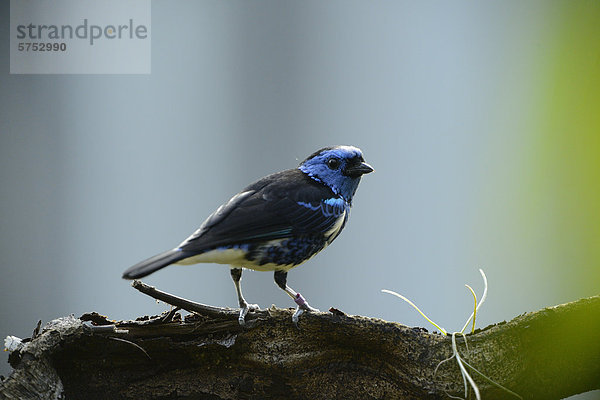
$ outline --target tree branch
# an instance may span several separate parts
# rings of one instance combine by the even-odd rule
[[[205,399],[307,399],[364,399],[368,398],[419,399],[446,398],[446,393],[461,397],[463,389],[462,380],[455,362],[446,362],[434,373],[436,365],[452,355],[450,338],[421,328],[412,328],[396,323],[358,316],[348,316],[339,311],[302,315],[298,330],[291,321],[292,310],[273,308],[249,314],[249,322],[242,328],[237,322],[238,311],[197,304],[165,293],[139,282],[132,285],[137,289],[178,307],[198,313],[184,318],[173,310],[156,317],[144,317],[134,321],[112,321],[96,313],[85,314],[79,319],[67,317],[50,322],[35,339],[28,340],[11,339],[9,361],[15,369],[10,377],[0,383],[0,397],[11,399],[58,399],[62,394],[68,399],[165,399],[170,398]],[[600,388],[600,295],[522,315],[507,323],[500,323],[468,335],[468,350],[459,343],[461,356],[490,378],[528,399],[558,399],[574,394]],[[505,399],[511,396],[473,374],[484,399]]]

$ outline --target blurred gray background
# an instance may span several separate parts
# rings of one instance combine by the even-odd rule
[[[363,178],[346,229],[333,245],[306,264],[290,272],[289,283],[319,309],[335,307],[347,312],[431,328],[412,308],[380,290],[391,289],[406,295],[447,330],[459,330],[472,310],[472,297],[463,285],[468,282],[480,295],[483,287],[478,268],[484,268],[489,280],[489,296],[478,317],[479,328],[544,307],[598,294],[598,259],[587,265],[556,249],[557,225],[551,221],[560,208],[550,190],[535,188],[542,161],[539,146],[545,113],[544,91],[564,15],[560,3],[536,2],[331,2],[153,1],[152,6],[152,75],[9,75],[8,2],[2,2],[0,98],[1,266],[0,336],[29,337],[38,319],[46,322],[60,316],[96,311],[118,320],[157,314],[169,308],[135,291],[119,276],[130,265],[174,246],[194,231],[207,215],[245,185],[269,173],[294,167],[312,152],[327,145],[346,144],[359,146],[377,171]],[[172,266],[144,279],[163,290],[204,303],[233,307],[237,304],[233,284],[225,265]],[[248,271],[243,276],[245,298],[262,306],[294,306],[273,281],[272,274]],[[9,373],[4,353],[0,373]]]

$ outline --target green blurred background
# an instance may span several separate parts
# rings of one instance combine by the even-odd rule
[[[548,256],[552,263],[552,270],[561,275],[561,283],[557,289],[565,293],[574,293],[579,290],[597,294],[600,287],[600,2],[570,2],[564,4],[554,43],[549,54],[547,69],[542,71],[539,92],[541,109],[539,114],[533,114],[534,142],[531,160],[535,171],[528,184],[532,193],[530,206],[533,217],[531,222],[541,226],[548,217]],[[544,203],[552,205],[551,213],[545,215],[535,206]]]

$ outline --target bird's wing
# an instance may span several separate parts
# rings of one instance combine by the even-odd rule
[[[224,246],[285,238],[295,235],[324,233],[333,227],[340,217],[344,217],[347,205],[344,200],[336,197],[330,189],[304,177],[300,171],[289,170],[262,179],[238,194],[211,214],[197,231],[178,247],[188,253],[199,253],[209,249]]]

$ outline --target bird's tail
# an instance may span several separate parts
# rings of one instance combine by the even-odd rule
[[[158,270],[185,258],[189,256],[180,250],[174,249],[159,254],[138,263],[129,268],[124,272],[122,277],[125,279],[135,279],[144,277]]]

